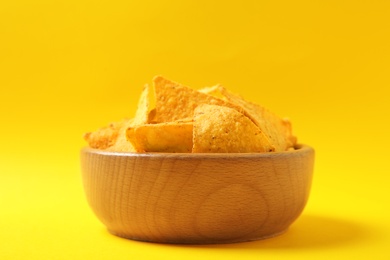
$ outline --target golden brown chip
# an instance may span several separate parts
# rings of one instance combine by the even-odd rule
[[[295,147],[297,140],[292,134],[292,128],[289,120],[280,118],[261,106],[247,101],[237,95],[230,92],[220,85],[204,88],[197,91],[159,76],[153,79],[155,99],[155,105],[149,86],[145,85],[139,99],[138,106],[134,119],[127,119],[121,122],[113,123],[94,132],[85,134],[84,138],[92,148],[103,149],[111,151],[134,152],[250,152],[284,151]],[[155,108],[151,109],[154,104]]]
[[[148,115],[148,119],[147,123],[151,124],[156,123],[155,117],[156,115],[156,109],[152,109],[149,113]]]
[[[247,116],[266,134],[270,141],[275,147],[275,151],[284,151],[296,144],[296,137],[292,135],[292,131],[291,124],[287,119],[282,119],[277,116],[265,108],[259,105],[245,100],[241,97],[237,95],[232,93],[226,89],[221,86],[219,86],[221,93],[232,103],[242,108],[244,112],[243,113]]]
[[[231,107],[233,107],[239,111],[241,108],[223,100],[215,97],[195,90],[164,78],[160,76],[154,77],[154,83],[156,102],[156,114],[155,118],[156,122],[170,122],[184,118],[193,118],[194,109],[201,104],[210,104]]]
[[[221,89],[219,85],[215,85],[215,86],[208,87],[204,87],[204,88],[197,90],[200,92],[205,94],[210,95],[223,100],[226,101],[226,98],[223,94],[222,96]]]
[[[145,124],[148,122],[149,114],[149,105],[150,107],[149,100],[149,86],[146,84],[144,87],[138,102],[138,105],[136,113],[133,124],[136,125],[140,125]]]
[[[116,139],[113,145],[107,148],[108,151],[127,152],[135,152],[135,150],[132,144],[128,141],[126,136],[126,132],[128,128],[133,126],[134,124],[134,119],[126,119],[120,123],[120,128],[118,128],[118,134]]]
[[[149,124],[127,128],[127,138],[132,144],[137,152],[167,152],[178,153],[176,152],[189,153],[192,149],[192,136],[193,122],[171,122],[167,123]]]
[[[195,110],[194,116],[193,137],[193,147],[192,152],[197,153],[230,153],[269,152],[275,149],[261,130],[247,117],[234,109],[226,107],[213,105],[200,105]]]
[[[93,132],[91,132],[84,134],[84,138],[88,143],[91,148],[100,149],[106,149],[114,145],[118,137],[118,132],[122,124],[118,123],[112,123],[107,126],[99,129]]]

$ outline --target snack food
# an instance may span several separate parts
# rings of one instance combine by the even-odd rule
[[[249,102],[220,85],[195,90],[157,75],[153,80],[155,95],[155,107],[151,107],[150,96],[150,87],[145,85],[139,100],[136,114],[134,118],[111,124],[94,132],[85,134],[84,138],[92,148],[126,152],[168,152],[201,153],[253,153],[285,151],[295,147],[296,138],[292,133],[291,123],[286,119],[282,119],[260,105]]]

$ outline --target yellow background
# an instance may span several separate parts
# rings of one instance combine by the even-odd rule
[[[136,1],[16,0],[0,1],[0,259],[239,259],[373,259],[390,259],[389,161],[390,71],[390,2],[386,0],[358,1],[248,1],[194,1]],[[195,246],[163,245],[131,241],[111,236],[91,212],[84,197],[79,170],[79,149],[85,145],[82,134],[114,121],[133,115],[142,86],[158,74],[195,88],[221,83],[250,100],[262,104],[281,116],[287,116],[292,120],[295,133],[301,142],[316,148],[315,174],[310,200],[303,214],[284,235],[268,240],[230,245]]]

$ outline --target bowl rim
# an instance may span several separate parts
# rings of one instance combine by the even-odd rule
[[[290,150],[277,152],[251,153],[177,153],[155,152],[132,152],[110,151],[104,150],[87,147],[83,147],[81,150],[82,153],[86,153],[95,154],[106,156],[133,157],[142,157],[165,158],[169,157],[174,158],[192,158],[196,159],[223,158],[263,158],[276,157],[296,154],[300,154],[310,152],[314,152],[314,150],[311,146],[304,144],[297,144],[294,146],[294,150]]]

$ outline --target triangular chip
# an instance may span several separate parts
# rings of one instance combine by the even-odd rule
[[[296,144],[296,137],[292,135],[292,131],[291,124],[287,119],[282,119],[277,116],[265,108],[259,105],[245,100],[241,97],[237,95],[232,93],[226,89],[221,86],[219,86],[221,94],[226,97],[228,101],[242,108],[244,114],[247,116],[266,134],[270,141],[275,147],[275,151],[284,151]]]
[[[272,146],[267,137],[248,117],[234,109],[226,107],[213,105],[200,105],[195,109],[194,116],[193,143],[192,153],[251,153],[249,152],[257,153],[274,151],[275,148]]]
[[[127,128],[127,138],[132,144],[137,152],[170,152],[175,153],[179,152],[186,153],[190,153],[192,149],[192,137],[193,123],[192,122],[174,122],[153,124],[149,124]]]
[[[158,76],[153,79],[154,84],[156,101],[156,110],[155,121],[160,123],[163,122],[169,122],[185,118],[189,118],[193,117],[194,110],[198,105],[205,104],[210,104],[231,107],[240,110],[241,108],[219,98],[198,91],[161,77],[162,76]]]
[[[138,106],[135,117],[134,118],[133,124],[136,125],[140,125],[148,123],[149,113],[149,109],[150,105],[149,100],[149,85],[146,84],[144,87],[138,102]]]
[[[135,152],[135,150],[132,144],[127,140],[126,135],[126,130],[134,125],[134,119],[125,119],[119,125],[117,137],[114,144],[106,149],[109,151],[124,152]]]
[[[88,143],[91,148],[100,149],[104,149],[110,151],[130,152],[134,152],[135,150],[130,142],[127,141],[126,136],[126,129],[133,125],[133,119],[126,119],[120,122],[116,122],[112,123],[105,127],[99,129],[93,132],[87,133],[84,136],[84,138]]]
[[[225,101],[227,100],[226,97],[219,91],[221,90],[220,85],[216,85],[214,86],[208,87],[204,87],[204,88],[197,90],[200,92],[205,94],[210,95],[223,100]]]
[[[148,122],[146,122],[150,124],[157,123],[155,120],[156,110],[155,108],[151,110],[148,115]]]
[[[111,123],[107,126],[99,129],[93,132],[91,132],[84,134],[84,138],[88,143],[91,148],[98,149],[106,149],[114,145],[118,137],[118,133],[121,126],[121,124],[116,122],[115,123]]]

